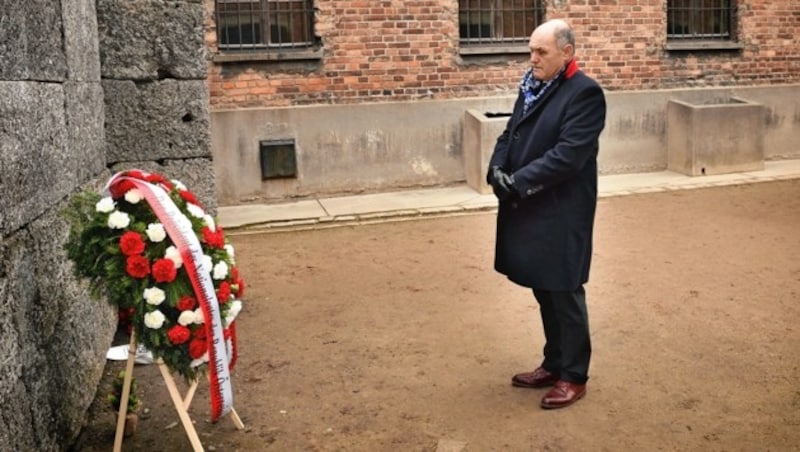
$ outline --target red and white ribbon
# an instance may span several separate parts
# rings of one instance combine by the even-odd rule
[[[107,183],[106,190],[121,182],[126,180],[133,184],[142,194],[159,220],[163,225],[168,235],[180,253],[186,270],[199,303],[204,314],[207,337],[211,338],[208,349],[209,357],[209,377],[211,404],[211,416],[213,423],[220,417],[228,414],[232,407],[232,388],[229,370],[229,350],[235,353],[235,344],[226,344],[218,301],[210,274],[202,267],[203,257],[202,247],[193,229],[190,221],[175,204],[162,187],[137,178],[126,176],[122,173],[116,173]]]

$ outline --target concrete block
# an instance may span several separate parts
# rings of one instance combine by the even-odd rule
[[[204,40],[204,22],[205,6],[203,1],[123,0],[97,0],[97,18],[100,48],[100,59],[103,78],[118,79],[152,80],[170,78],[203,80],[206,76],[206,58]]]
[[[4,213],[0,219],[0,236],[19,228],[40,215],[68,193],[74,185],[74,162],[66,150],[67,136],[64,111],[65,99],[64,92],[61,84],[31,82],[0,82],[0,153],[3,163],[0,190],[3,194],[0,209]]]
[[[104,124],[104,104],[103,89],[99,82],[95,83],[78,83],[69,81],[63,85],[65,97],[67,136],[67,148],[74,174],[74,181],[78,186],[95,178],[106,170],[106,150]]]
[[[84,81],[100,82],[99,44],[98,39],[96,9],[94,0],[63,0],[64,47],[69,80],[76,81]]]
[[[732,96],[708,99],[700,101],[672,99],[668,102],[667,115],[667,148],[669,170],[693,176],[764,170],[764,110],[762,105]]]
[[[491,114],[473,109],[469,109],[465,112],[462,133],[462,150],[465,176],[468,186],[482,194],[492,193],[492,187],[486,183],[489,161],[493,152],[497,139],[504,130],[510,116],[510,112],[506,114]]]
[[[62,36],[63,24],[61,15],[62,7],[60,0],[19,1],[9,0],[0,0],[0,80],[17,80],[62,81],[66,79],[66,61]]]
[[[105,134],[107,142],[107,162],[111,164],[152,160],[211,157],[208,92],[204,81],[180,81],[169,79],[150,83],[137,83],[133,81],[107,80],[102,81],[105,97]]]

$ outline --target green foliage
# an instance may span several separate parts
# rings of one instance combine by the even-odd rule
[[[118,412],[120,409],[124,384],[125,372],[123,369],[112,382],[112,389],[108,396],[109,403],[114,410]],[[140,405],[140,401],[137,395],[137,385],[135,377],[131,377],[131,382],[128,399],[127,413],[135,413],[138,409]]]

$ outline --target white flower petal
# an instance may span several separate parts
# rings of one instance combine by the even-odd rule
[[[144,314],[144,322],[147,327],[153,329],[158,329],[162,327],[165,321],[165,317],[163,313],[159,310],[155,310],[155,311]]]
[[[206,224],[211,231],[214,232],[216,231],[216,225],[214,220],[212,216],[208,215],[206,215],[203,217]]]
[[[204,322],[204,315],[201,308],[199,306],[194,312],[195,317],[194,322],[196,324],[203,324]]]
[[[115,208],[116,204],[111,197],[105,197],[98,201],[95,207],[97,212],[104,213],[108,213],[112,212]]]
[[[226,278],[228,274],[228,266],[226,262],[220,260],[213,268],[213,273],[212,277],[217,280],[221,280]]]
[[[169,246],[165,252],[165,258],[172,260],[176,268],[176,269],[181,268],[183,264],[183,260],[181,254],[175,246]]]
[[[157,287],[152,287],[144,290],[144,298],[148,304],[155,305],[159,305],[165,300],[166,296],[165,292],[161,289]]]
[[[109,228],[114,229],[123,229],[127,227],[130,223],[130,218],[127,213],[116,210],[109,215],[108,224]]]
[[[133,188],[126,192],[124,196],[126,201],[132,204],[136,204],[143,199],[143,195],[141,191],[137,188]]]
[[[187,210],[193,217],[202,219],[205,215],[205,213],[202,208],[196,205],[191,203],[187,203]]]
[[[158,243],[162,241],[166,238],[166,232],[164,226],[160,223],[150,223],[147,228],[146,233],[151,242]]]
[[[195,322],[196,317],[195,312],[191,310],[182,311],[178,318],[178,322],[180,325],[187,326]]]

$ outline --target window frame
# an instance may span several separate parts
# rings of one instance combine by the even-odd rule
[[[479,4],[476,8],[465,6],[466,1],[459,0],[458,5],[459,53],[465,55],[503,54],[518,53],[529,53],[528,43],[530,34],[536,26],[545,21],[546,9],[546,0],[531,0],[533,4],[532,8],[514,6],[517,1],[511,0],[470,0]],[[533,25],[522,31],[522,35],[507,38],[500,35],[507,29],[503,21],[506,14],[518,13],[521,11],[532,16]],[[471,23],[469,19],[463,23],[461,18],[465,15],[490,15],[488,25],[491,36],[470,37],[468,32],[466,37],[461,34],[465,23],[467,27],[484,25],[486,22]],[[521,22],[525,23],[524,16]],[[512,24],[512,29],[516,26]]]
[[[322,50],[315,32],[315,9],[313,0],[215,0],[213,14],[216,30],[216,52],[211,59],[215,62],[272,61],[320,59],[322,55]],[[281,40],[282,33],[299,34],[301,39]],[[228,11],[224,11],[222,5],[239,5]],[[237,36],[232,44],[230,30]],[[249,30],[249,39],[241,37]],[[236,24],[225,25],[226,21],[236,22]],[[287,5],[286,9],[280,8],[281,4]],[[298,3],[300,8],[294,8]]]
[[[713,0],[720,3],[719,7],[709,7],[702,4],[713,1],[711,0],[667,0],[665,7],[665,50],[736,50],[744,47],[738,38],[739,17],[738,0]],[[725,14],[727,20],[722,27],[728,31],[716,31],[694,27],[686,33],[676,33],[671,29],[675,27],[674,18],[679,14],[683,14],[685,20],[693,24],[706,21],[716,14]],[[674,5],[675,1],[681,1],[689,6]]]

